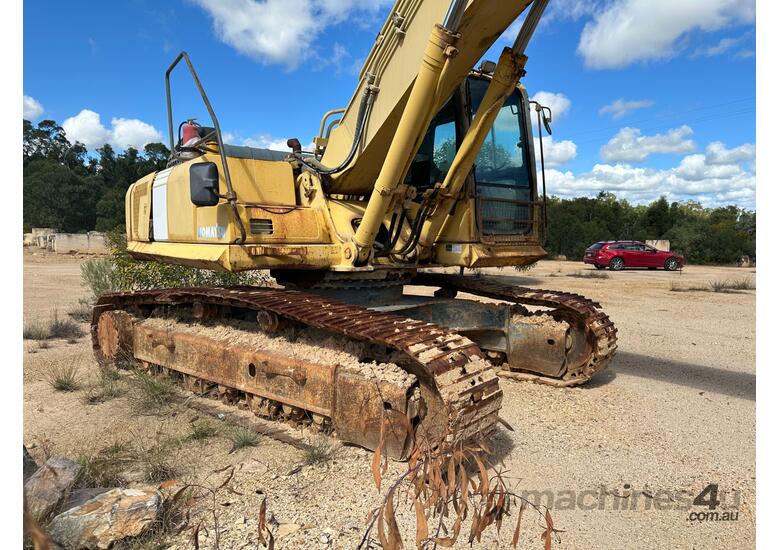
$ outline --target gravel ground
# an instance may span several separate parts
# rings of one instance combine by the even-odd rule
[[[517,491],[537,491],[545,504],[552,498],[554,525],[562,530],[557,548],[749,548],[755,541],[755,293],[670,292],[671,283],[694,287],[714,280],[755,278],[752,269],[688,266],[681,274],[658,271],[623,271],[601,279],[570,276],[594,271],[583,264],[549,261],[521,275],[509,269],[486,271],[515,284],[579,292],[599,301],[619,328],[619,351],[611,367],[583,388],[561,389],[503,380],[504,402],[501,415],[515,428],[513,433],[502,428],[492,443]],[[379,500],[370,473],[371,454],[356,448],[338,446],[331,461],[308,467],[302,447],[278,439],[317,444],[317,436],[278,424],[264,422],[207,399],[179,397],[157,414],[139,414],[132,393],[92,406],[83,402],[84,391],[55,393],[46,380],[54,364],[74,364],[85,387],[98,377],[87,336],[72,345],[61,339],[45,350],[25,340],[24,385],[24,438],[36,460],[51,452],[73,456],[126,440],[145,448],[162,439],[178,442],[169,454],[180,479],[217,485],[225,474],[213,471],[234,465],[234,494],[222,490],[217,503],[221,548],[255,548],[258,505],[266,497],[279,548],[354,548],[363,533],[366,515]],[[55,308],[63,315],[84,293],[79,281],[80,258],[25,251],[24,319],[49,318]],[[721,504],[739,504],[736,521],[689,521],[689,513],[709,510],[687,504],[710,483],[718,485]],[[261,436],[258,446],[231,452],[230,432],[235,422],[248,422],[262,432],[280,431],[285,437]],[[217,436],[198,442],[186,437],[195,418],[215,424]],[[539,523],[529,514],[523,533],[522,547],[542,548]],[[498,538],[491,532],[476,548],[508,548],[512,528],[504,528]],[[413,548],[414,514],[399,508],[399,527],[409,534],[405,546]],[[170,541],[174,548],[190,548],[191,544],[184,535]],[[402,473],[402,464],[391,464],[387,477]],[[213,528],[201,546],[211,547],[215,541]]]

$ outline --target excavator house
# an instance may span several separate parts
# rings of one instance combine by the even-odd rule
[[[397,0],[361,70],[357,87],[345,107],[326,112],[309,152],[295,138],[288,141],[289,152],[225,144],[216,115],[186,53],[182,52],[166,72],[171,157],[166,169],[151,173],[132,185],[125,196],[128,251],[134,258],[225,271],[269,270],[276,283],[270,287],[176,288],[111,294],[100,298],[94,309],[91,335],[100,365],[111,366],[132,358],[154,373],[173,377],[189,390],[218,397],[268,418],[285,420],[330,433],[343,441],[372,449],[382,442],[389,456],[403,459],[418,440],[459,442],[490,433],[500,422],[502,395],[498,376],[563,386],[580,384],[607,367],[616,349],[616,329],[597,303],[575,294],[518,287],[489,277],[467,276],[464,269],[529,265],[545,257],[546,196],[543,169],[537,174],[533,119],[550,132],[551,110],[530,100],[520,81],[527,62],[525,50],[548,2],[541,0]],[[169,75],[177,67],[186,65],[212,119],[208,127],[187,119],[174,126]],[[481,61],[483,55],[523,12],[527,12],[513,46],[504,48],[497,62]]]

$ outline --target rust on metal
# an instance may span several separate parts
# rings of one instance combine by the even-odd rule
[[[132,324],[132,352],[136,358],[192,378],[187,385],[216,385],[242,393],[251,409],[278,415],[281,406],[293,407],[330,420],[339,438],[371,449],[377,447],[382,422],[390,426],[386,438],[388,454],[401,459],[409,453],[413,439],[407,427],[412,426],[415,436],[435,440],[447,433],[450,439],[467,439],[492,430],[497,423],[502,394],[498,381],[479,347],[467,338],[437,325],[377,311],[298,291],[262,288],[183,288],[112,294],[101,297],[95,307],[92,324],[93,344],[96,356],[104,358],[111,341],[101,337],[100,325],[118,314],[135,315],[139,320]],[[345,336],[353,340],[375,344],[400,352],[405,359],[400,366],[416,377],[420,387],[402,387],[366,378],[363,373],[298,362],[256,350],[241,349],[224,342],[210,342],[178,330],[164,332],[144,325],[143,319],[164,307],[184,307],[196,314],[217,309],[228,319],[232,312],[254,312],[254,317],[273,326],[275,316],[291,322]],[[250,376],[250,364],[254,366],[254,376]]]
[[[488,280],[434,273],[419,273],[412,281],[413,285],[440,287],[456,293],[460,291],[483,297],[519,304],[552,308],[547,314],[557,321],[563,321],[569,324],[569,334],[561,326],[548,323],[534,338],[554,341],[549,352],[539,353],[527,363],[528,369],[499,371],[500,376],[523,380],[531,380],[556,386],[571,386],[581,384],[589,380],[596,374],[607,368],[617,349],[617,329],[598,303],[578,294],[506,285]],[[566,353],[566,361],[559,364],[561,345]],[[536,350],[543,348],[544,344],[540,341],[528,347]],[[520,364],[528,359],[516,357]],[[520,357],[524,351],[520,349],[516,352]]]

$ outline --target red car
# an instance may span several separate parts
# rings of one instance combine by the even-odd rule
[[[653,247],[640,242],[632,241],[602,241],[592,245],[586,250],[583,262],[594,265],[598,269],[603,269],[607,267],[612,270],[620,270],[626,267],[632,268],[641,267],[652,269],[663,268],[668,271],[680,270],[684,265],[685,261],[683,256],[673,252],[661,251]]]

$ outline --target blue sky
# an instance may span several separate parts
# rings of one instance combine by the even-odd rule
[[[554,137],[546,140],[549,189],[560,196],[594,195],[604,189],[641,204],[665,194],[672,200],[698,200],[709,206],[732,204],[755,209],[755,3],[749,0],[553,0],[529,49],[528,76],[523,80],[531,94],[554,108]],[[323,111],[346,104],[356,84],[356,74],[393,2],[383,0],[198,0],[90,2],[25,1],[24,6],[24,75],[25,115],[35,121],[51,117],[64,126],[70,138],[94,146],[107,141],[119,148],[167,139],[163,73],[181,49],[189,51],[225,131],[234,143],[277,147],[293,135],[308,143],[317,130]],[[208,118],[183,70],[173,80],[175,120],[197,115],[204,124]],[[484,57],[493,59],[514,36],[511,29]]]

